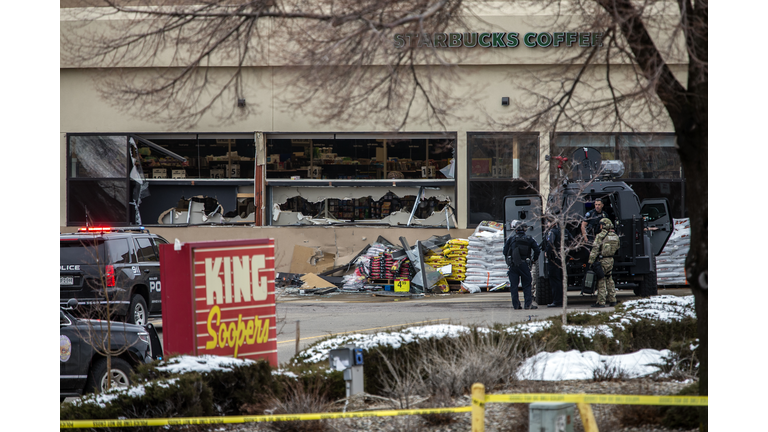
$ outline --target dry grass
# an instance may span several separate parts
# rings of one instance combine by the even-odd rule
[[[261,403],[243,407],[243,411],[249,414],[279,415],[288,414],[317,413],[330,411],[330,404],[325,393],[319,385],[305,385],[300,379],[289,384],[285,389],[282,398],[271,394]],[[267,429],[277,432],[324,432],[332,430],[327,420],[311,420],[309,421],[285,421],[264,423]]]
[[[411,408],[414,395],[426,395],[432,398],[458,397],[471,391],[471,386],[475,383],[483,383],[487,391],[510,385],[515,379],[515,373],[520,363],[538,350],[532,347],[530,341],[522,342],[519,337],[503,333],[485,334],[474,331],[456,338],[450,339],[431,339],[420,342],[420,350],[408,359],[394,356],[388,357],[379,351],[386,367],[379,371],[383,394],[399,402],[399,408]]]

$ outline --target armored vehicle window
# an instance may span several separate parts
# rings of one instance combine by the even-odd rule
[[[123,238],[124,239],[112,239],[108,240],[108,247],[109,263],[129,263],[134,261],[131,258],[131,252],[128,240]]]
[[[651,222],[663,217],[666,216],[665,206],[661,203],[656,204],[646,204],[643,208],[644,211],[642,215],[647,222]]]
[[[81,264],[94,264],[98,262],[104,263],[104,246],[103,241],[91,239],[74,239],[70,240],[60,240],[60,264],[66,264],[70,265]]]
[[[155,251],[154,247],[149,238],[145,237],[139,237],[135,239],[138,244],[138,257],[139,261],[151,262],[155,262],[160,261]]]

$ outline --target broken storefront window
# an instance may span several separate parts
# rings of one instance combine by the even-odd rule
[[[324,198],[312,201],[300,196],[290,197],[280,204],[275,203],[272,210],[272,225],[305,225],[351,223],[381,223],[393,225],[457,226],[449,197],[427,196],[423,194],[399,196],[390,191],[377,199],[370,195],[358,198]]]

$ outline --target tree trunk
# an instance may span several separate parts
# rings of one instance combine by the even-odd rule
[[[686,277],[694,295],[699,339],[699,346],[697,353],[700,361],[699,374],[699,395],[708,395],[708,293],[707,288],[708,268],[708,136],[707,120],[705,116],[702,121],[697,121],[695,126],[686,125],[688,133],[677,132],[678,144],[686,180],[685,187],[686,201],[690,216],[691,230],[691,244],[685,265]],[[700,408],[701,430],[707,431],[707,407]],[[706,104],[700,111],[707,112]]]

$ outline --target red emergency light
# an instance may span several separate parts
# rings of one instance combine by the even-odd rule
[[[82,227],[77,231],[84,232],[109,232],[113,229],[110,227]]]

